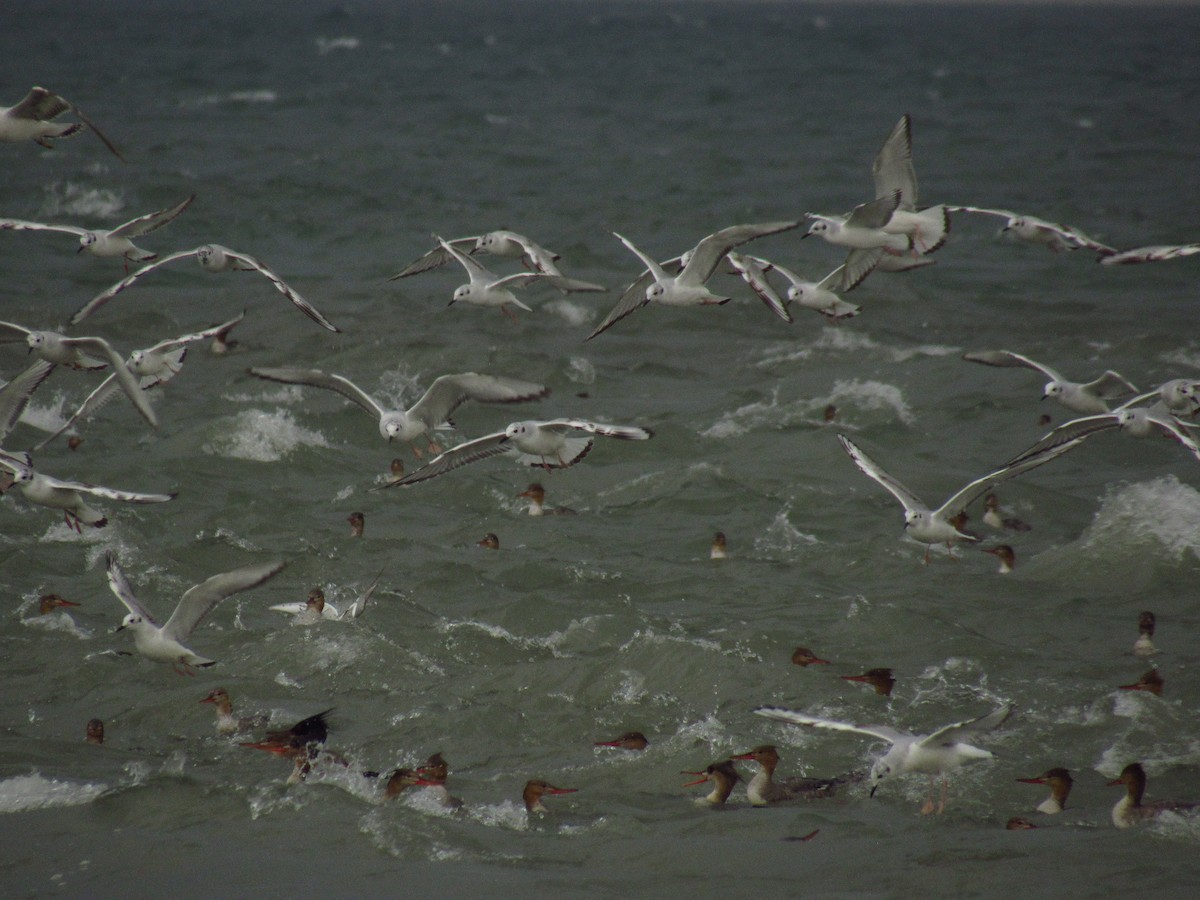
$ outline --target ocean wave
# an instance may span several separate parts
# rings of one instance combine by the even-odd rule
[[[61,781],[44,777],[36,773],[0,780],[0,813],[9,813],[56,807],[81,805],[89,803],[109,789],[105,784]]]
[[[253,409],[217,421],[212,428],[220,434],[200,447],[203,452],[209,455],[264,462],[273,462],[284,458],[294,450],[303,446],[326,448],[330,446],[322,434],[297,425],[291,413],[285,410],[270,412]]]

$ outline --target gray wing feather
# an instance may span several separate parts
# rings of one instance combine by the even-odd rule
[[[164,625],[162,631],[164,637],[179,641],[187,637],[207,614],[223,599],[262,584],[283,569],[287,563],[281,561],[249,566],[213,576],[185,592],[175,610]]]
[[[379,420],[387,410],[371,397],[345,377],[316,370],[287,367],[248,368],[248,373],[262,379],[283,383],[310,386],[334,391],[358,405]]]

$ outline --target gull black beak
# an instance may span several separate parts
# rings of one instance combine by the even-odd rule
[[[81,244],[77,249],[76,251],[77,255],[82,252],[86,249],[85,245]]]
[[[873,797],[878,787],[878,785],[873,785],[869,793],[869,797]]]

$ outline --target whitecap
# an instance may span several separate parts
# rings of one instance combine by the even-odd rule
[[[1080,540],[1082,550],[1109,557],[1117,547],[1124,553],[1140,555],[1149,549],[1178,562],[1188,555],[1200,557],[1200,491],[1180,482],[1175,475],[1163,477],[1110,490]]]
[[[356,50],[360,48],[361,42],[357,37],[349,36],[340,36],[332,38],[327,38],[322,36],[315,39],[315,43],[320,54],[323,55],[340,50]]]
[[[89,188],[69,181],[64,183],[53,183],[45,188],[46,196],[39,210],[39,216],[46,218],[67,217],[71,218],[88,217],[103,219],[111,219],[117,216],[125,205],[119,194],[109,189]]]
[[[564,298],[560,298],[542,305],[541,309],[559,317],[572,326],[581,326],[592,321],[595,316],[595,310],[590,307]]]
[[[218,419],[213,428],[220,432],[217,437],[203,444],[200,450],[210,455],[264,462],[278,461],[300,446],[330,447],[322,433],[298,426],[290,412],[283,410],[271,412],[253,409],[242,412],[235,417]]]
[[[575,356],[570,359],[565,372],[568,379],[577,384],[593,384],[597,375],[592,363],[584,357]]]
[[[81,805],[89,803],[109,788],[105,784],[61,781],[44,777],[36,773],[0,780],[0,814],[55,807]]]

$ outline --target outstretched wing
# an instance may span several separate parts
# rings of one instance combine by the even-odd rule
[[[911,115],[905,114],[900,119],[882,146],[873,163],[872,170],[876,197],[889,196],[898,191],[902,208],[914,210],[917,202],[917,182],[912,161]]]
[[[409,264],[397,274],[390,277],[389,281],[411,276],[443,266],[454,258],[446,247],[440,245]],[[479,237],[469,237],[450,240],[445,243],[460,250],[468,250],[474,246]]]
[[[354,619],[360,616],[365,609],[368,602],[373,595],[378,585],[383,572],[382,568],[367,588],[355,599],[354,603],[343,612],[341,618],[344,619]]]
[[[118,501],[144,504],[166,502],[175,499],[177,493],[163,494],[141,493],[115,489],[89,483],[65,480],[56,478],[42,473],[38,473],[42,480],[51,487],[66,490],[71,490]]]
[[[231,258],[259,272],[270,280],[277,290],[302,312],[323,328],[336,333],[340,333],[340,329],[327,320],[320,312],[303,298],[270,269],[253,257],[225,248],[220,248]]]
[[[844,449],[861,471],[887,489],[904,507],[906,512],[918,512],[926,509],[925,504],[907,488],[873,461],[845,436],[839,433],[838,438]]]
[[[868,725],[860,726],[808,715],[799,711],[776,707],[765,706],[756,708],[752,712],[764,717],[797,725],[809,726],[863,735],[894,743],[899,739],[908,735],[887,726],[879,725]]]
[[[702,285],[709,279],[728,252],[743,244],[761,237],[797,228],[802,223],[798,220],[730,226],[704,238],[693,249],[685,267],[678,277],[680,282],[695,285]]]
[[[178,641],[185,639],[202,619],[223,599],[262,584],[283,569],[287,563],[281,561],[275,561],[270,563],[248,566],[214,576],[186,591],[171,616],[163,626],[162,633],[164,637]]]
[[[166,255],[145,265],[94,297],[72,315],[68,321],[71,325],[75,325],[87,318],[119,293],[150,272],[163,265],[178,259],[196,255],[198,249],[178,251]]]
[[[794,321],[783,300],[768,279],[766,273],[773,266],[768,262],[755,257],[745,256],[731,251],[726,257],[743,279],[771,311],[780,318],[789,323]]]
[[[1005,350],[997,351],[981,351],[964,353],[962,359],[995,367],[1022,367],[1032,369],[1039,372],[1052,381],[1061,382],[1066,381],[1060,374],[1051,368],[1022,355]]]
[[[425,393],[408,412],[410,416],[424,422],[428,427],[433,428],[443,423],[457,407],[467,400],[481,402],[504,403],[523,402],[545,398],[551,391],[543,385],[502,377],[469,372],[458,374],[444,375],[437,378]]]
[[[556,419],[537,423],[540,428],[547,430],[563,433],[574,430],[581,430],[594,434],[626,440],[646,440],[653,437],[653,431],[639,426],[629,426],[611,425],[580,420]]]
[[[393,480],[374,490],[381,490],[398,486],[406,486],[440,476],[460,467],[507,452],[510,448],[510,440],[503,431],[466,442],[441,453],[419,468],[401,478]]]
[[[926,748],[951,745],[970,740],[975,736],[994,729],[1008,719],[1014,708],[1012,704],[1007,704],[990,713],[975,719],[948,725],[935,731],[917,743],[919,747]]]
[[[18,374],[7,384],[0,388],[0,444],[5,440],[27,406],[32,394],[49,375],[56,365],[40,358],[36,362]]]
[[[151,426],[157,428],[158,424],[156,416],[143,390],[128,368],[124,359],[118,355],[105,339],[97,337],[72,337],[62,339],[62,344],[98,351],[107,357],[111,363],[113,376],[139,412]]]
[[[310,386],[332,390],[355,403],[379,420],[387,411],[380,404],[345,377],[316,370],[287,367],[257,367],[247,369],[248,373],[259,378],[283,383]]]
[[[192,194],[182,202],[174,206],[144,215],[126,222],[111,232],[111,236],[116,237],[134,238],[147,234],[169,223],[186,209],[194,200],[196,195]]]
[[[86,234],[88,230],[76,226],[66,225],[44,224],[22,220],[5,218],[0,220],[0,230],[47,230],[73,234],[79,236]]]
[[[63,98],[39,86],[34,86],[20,102],[10,109],[8,114],[13,117],[41,121],[50,121],[73,107]]]
[[[134,594],[121,567],[112,551],[107,551],[106,556],[108,581],[110,588],[116,597],[125,605],[129,612],[141,617],[156,626],[158,623],[146,608],[140,603]]]

